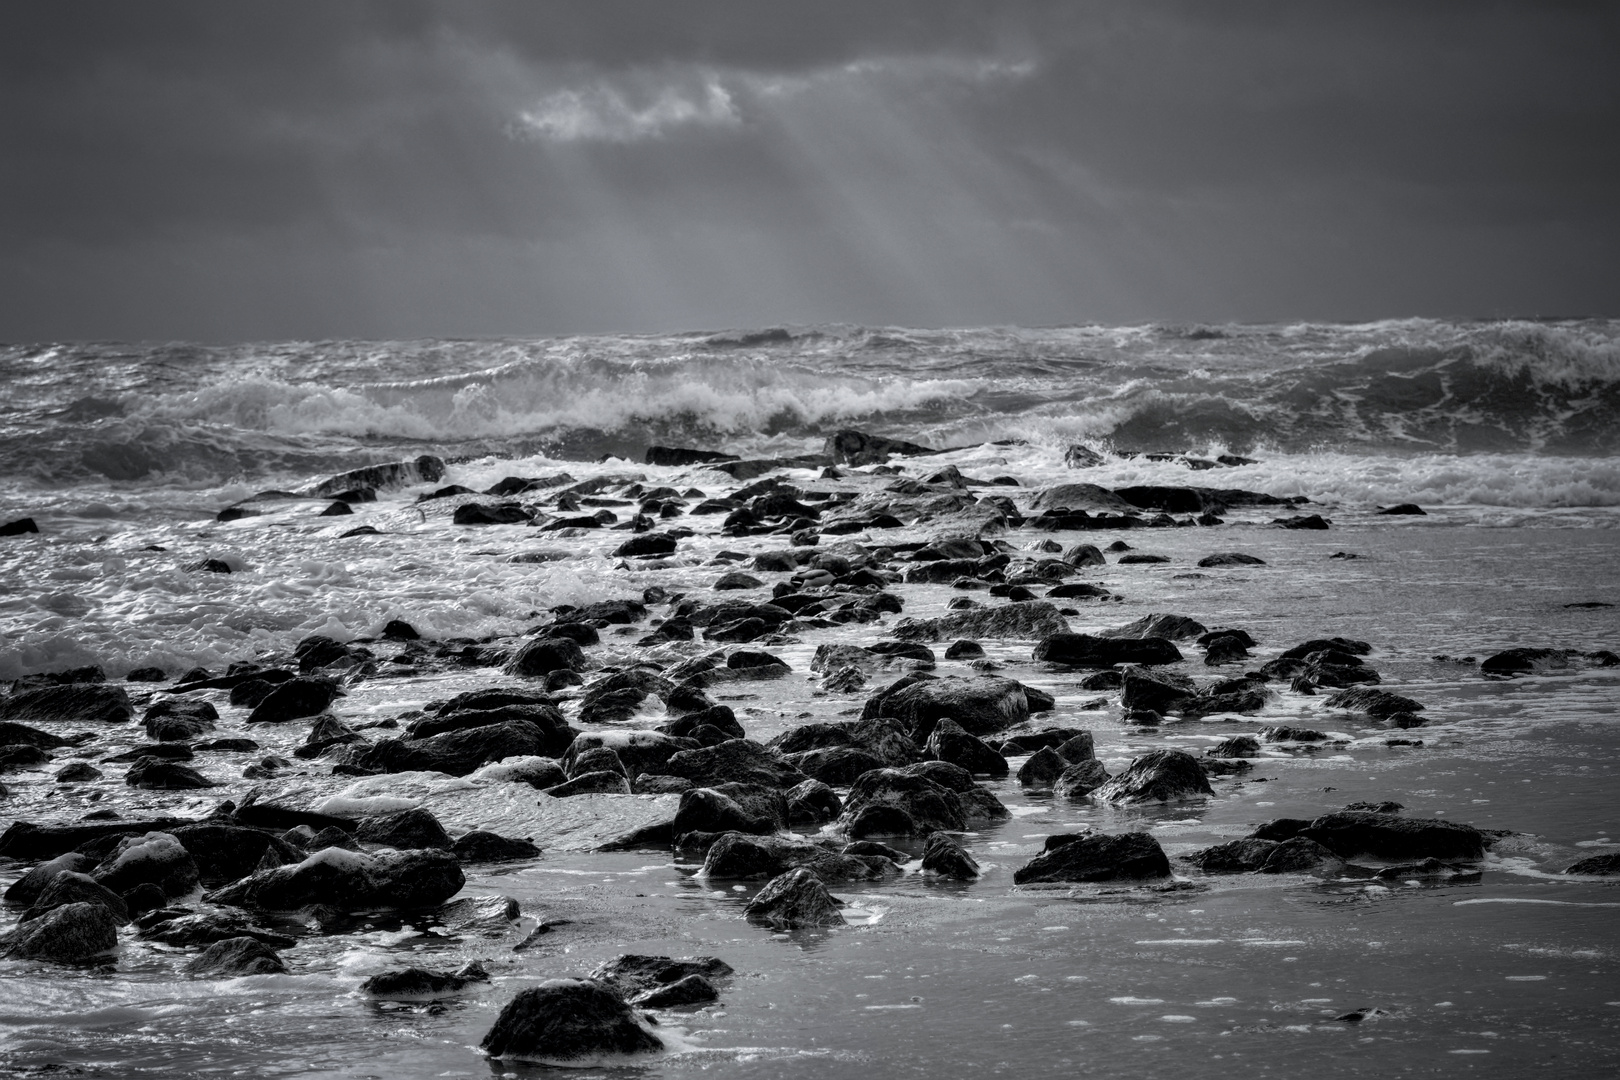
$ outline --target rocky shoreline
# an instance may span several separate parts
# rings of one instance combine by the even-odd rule
[[[1012,477],[967,475],[926,447],[846,430],[831,437],[823,455],[754,461],[688,448],[652,448],[647,466],[700,470],[701,486],[661,485],[640,474],[508,476],[480,492],[455,484],[407,495],[446,477],[445,463],[433,457],[341,473],[300,492],[264,492],[221,511],[221,523],[313,510],[320,516],[370,515],[340,539],[387,534],[390,521],[432,519],[451,531],[515,525],[555,546],[506,553],[513,565],[600,557],[566,550],[585,539],[647,582],[638,594],[546,610],[520,638],[433,641],[399,618],[370,641],[307,635],[290,651],[212,671],[129,670],[121,685],[94,668],[32,675],[0,699],[0,766],[14,775],[0,851],[9,878],[4,949],[12,959],[117,971],[117,947],[132,938],[187,950],[186,971],[202,979],[289,971],[284,953],[309,934],[344,934],[371,911],[416,912],[443,925],[512,925],[516,901],[461,896],[469,869],[532,862],[559,848],[657,852],[710,881],[747,883],[747,921],[778,934],[846,924],[840,885],[912,878],[924,886],[974,880],[981,868],[961,835],[1010,815],[985,782],[1006,779],[1060,801],[1124,806],[1206,800],[1244,774],[1263,747],[1314,748],[1343,736],[1287,723],[1237,729],[1199,756],[1173,746],[1142,753],[1113,776],[1098,758],[1084,710],[1106,711],[1147,735],[1216,716],[1237,723],[1291,697],[1322,697],[1355,737],[1420,748],[1425,702],[1384,688],[1369,643],[1321,627],[1321,638],[1260,644],[1250,630],[1159,612],[1097,633],[1074,633],[1068,621],[1118,599],[1086,569],[1153,559],[1120,538],[1097,544],[1065,534],[1218,527],[1230,519],[1307,532],[1333,527],[1301,497],[1195,485],[1106,488],[1081,481],[1029,490]],[[1181,890],[1209,874],[1302,874],[1330,880],[1467,879],[1501,834],[1379,802],[1261,824],[1251,835],[1171,858],[1150,832],[1057,832],[1012,877],[1018,888]],[[513,995],[482,1044],[491,1057],[562,1062],[663,1051],[655,1013],[717,1001],[732,969],[723,959],[625,956],[573,980],[548,980]],[[765,702],[790,675],[849,707],[846,720],[811,716],[764,740],[727,700],[740,691]],[[449,671],[477,687],[380,720],[345,715],[345,696]],[[372,977],[363,992],[381,1000],[439,999],[490,978],[476,963],[453,970],[406,967]],[[1477,670],[1490,679],[1620,663],[1614,653],[1525,646],[1489,655]],[[1059,709],[1050,687],[1000,674],[1006,649],[1096,695],[1080,710]],[[512,814],[458,809],[455,783],[499,788]],[[1264,564],[1245,551],[1214,551],[1196,564],[1210,574]],[[147,816],[93,807],[106,790],[139,791]],[[1620,874],[1620,857],[1603,853],[1567,866],[1570,875]],[[780,654],[820,635],[803,673]],[[951,595],[936,615],[911,614],[940,589]],[[188,573],[231,573],[228,561],[202,559]],[[1245,461],[1180,460],[1200,473]],[[850,629],[881,638],[863,646],[835,639]],[[1076,471],[1097,464],[1076,449],[1067,462]],[[1421,516],[1409,503],[1379,513]]]

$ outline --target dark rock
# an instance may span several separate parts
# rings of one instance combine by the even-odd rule
[[[651,557],[669,555],[677,550],[678,541],[675,537],[665,533],[644,533],[625,541],[614,551],[614,555],[620,557]]]
[[[677,738],[690,737],[690,733],[701,727],[716,729],[727,734],[731,738],[746,738],[746,733],[730,707],[725,705],[714,705],[703,709],[685,714],[660,726],[659,731]]]
[[[68,872],[86,874],[93,870],[98,860],[90,856],[74,850],[54,857],[31,868],[4,892],[5,903],[26,906],[36,901],[50,882],[58,875]]]
[[[608,984],[639,1005],[650,1007],[664,1007],[718,999],[710,980],[733,975],[733,967],[716,957],[704,956],[676,959],[670,957],[626,954],[604,963],[589,974],[591,979]],[[690,995],[701,990],[696,985],[676,990],[693,979],[699,979],[708,989],[708,996],[699,998]],[[660,995],[656,1003],[650,995]],[[675,1000],[676,996],[687,1000]]]
[[[343,691],[332,681],[321,677],[299,677],[281,683],[272,689],[253,709],[247,720],[248,724],[263,723],[281,723],[321,715]]]
[[[30,516],[0,524],[0,537],[8,537],[29,534],[37,534],[39,530],[35,521]]]
[[[1330,850],[1305,836],[1297,836],[1276,844],[1267,854],[1257,869],[1263,873],[1289,873],[1310,872],[1322,870],[1335,871],[1343,869],[1345,863]]]
[[[1051,788],[1058,778],[1071,765],[1054,748],[1047,746],[1036,751],[1018,770],[1017,778],[1022,786],[1042,789]]]
[[[778,931],[789,931],[810,928],[846,925],[844,919],[822,881],[807,869],[796,868],[768,882],[745,908],[745,915],[751,921],[767,925]]]
[[[898,454],[904,456],[930,455],[939,452],[912,442],[867,434],[853,429],[843,429],[829,436],[823,452],[830,456],[834,465],[860,466],[874,464],[885,464],[891,455]]]
[[[184,896],[200,883],[200,870],[194,858],[171,832],[150,832],[143,835],[122,837],[92,873],[99,883],[120,894],[146,882],[159,885],[169,897]]]
[[[386,852],[368,855],[329,848],[312,855],[299,864],[260,871],[208,896],[211,902],[269,910],[293,910],[312,905],[324,905],[346,912],[391,908],[415,908],[435,906],[455,895],[465,882],[457,859],[449,852],[433,851]]]
[[[1028,701],[1021,684],[1011,680],[987,677],[972,679],[949,678],[924,680],[902,679],[870,696],[863,707],[862,718],[892,717],[902,723],[913,740],[926,740],[938,720],[948,717],[972,735],[989,735],[1028,719],[1029,713]]]
[[[1247,735],[1234,735],[1223,740],[1207,751],[1207,756],[1214,758],[1250,758],[1258,756],[1260,749],[1259,741],[1253,736]]]
[[[162,908],[168,903],[168,898],[160,887],[151,883],[143,883],[123,894],[122,899],[132,917],[138,917],[144,913]]]
[[[403,850],[432,849],[446,851],[452,850],[455,845],[436,817],[428,810],[418,807],[386,814],[362,818],[354,836],[360,841]]]
[[[1376,512],[1381,515],[1417,515],[1426,516],[1426,511],[1416,504],[1408,503],[1403,503],[1390,507],[1381,509]]]
[[[1327,699],[1326,705],[1331,708],[1340,708],[1363,713],[1381,719],[1387,718],[1399,713],[1415,713],[1423,711],[1426,707],[1413,699],[1382,690],[1363,688],[1354,688],[1340,691]]]
[[[789,790],[786,794],[789,823],[794,825],[817,824],[834,820],[842,813],[843,803],[828,784],[818,779],[809,779]]]
[[[1100,632],[1097,636],[1102,638],[1125,639],[1141,639],[1160,638],[1171,641],[1198,637],[1206,632],[1206,626],[1185,616],[1171,614],[1153,613],[1145,616],[1125,626]]]
[[[384,740],[356,752],[350,763],[381,772],[436,771],[463,777],[483,765],[511,757],[553,757],[562,754],[574,736],[570,729],[560,734],[552,734],[525,720],[515,720],[411,740],[396,739]]]
[[[945,617],[924,620],[906,619],[895,625],[893,633],[897,638],[925,641],[937,641],[964,638],[1003,640],[1033,640],[1068,632],[1068,622],[1055,606],[1046,600],[1025,600],[998,606],[967,609]]]
[[[1486,836],[1471,826],[1439,819],[1416,819],[1387,814],[1359,812],[1342,812],[1317,818],[1297,834],[1318,843],[1343,858],[1365,855],[1383,859],[1407,860],[1431,857],[1442,859],[1479,859],[1484,853]]]
[[[456,839],[453,848],[456,858],[465,863],[493,863],[536,858],[542,854],[540,847],[527,839],[507,838],[486,830],[473,830]]]
[[[216,785],[194,769],[179,763],[154,757],[140,757],[126,773],[125,783],[131,787],[168,790],[211,788]]]
[[[1318,742],[1327,740],[1327,736],[1322,732],[1312,729],[1282,725],[1263,728],[1260,735],[1268,742]]]
[[[889,763],[861,746],[845,745],[807,751],[788,755],[793,766],[809,777],[829,785],[848,786],[864,773],[884,766]]]
[[[1090,834],[1048,837],[1046,849],[1014,874],[1015,884],[1049,882],[1096,882],[1118,880],[1157,880],[1171,876],[1168,859],[1157,841],[1144,831],[1117,835]]]
[[[1127,663],[1152,665],[1178,662],[1184,658],[1174,644],[1162,638],[1110,638],[1084,634],[1064,633],[1048,636],[1036,646],[1033,656],[1034,660],[1090,667],[1109,667]]]
[[[578,644],[565,638],[543,637],[531,641],[522,646],[507,665],[505,670],[509,674],[530,677],[545,676],[556,670],[583,671],[588,670],[589,662]]]
[[[1195,798],[1213,795],[1206,776],[1194,757],[1182,750],[1166,749],[1152,751],[1135,758],[1123,772],[1095,791],[1094,795],[1100,801],[1119,803],[1161,802]]]
[[[130,914],[127,906],[118,893],[83,873],[64,871],[53,876],[22,916],[23,923],[38,918],[63,905],[78,903],[100,904],[113,914],[119,924],[129,922]]]
[[[979,658],[985,656],[985,651],[980,644],[971,640],[963,639],[955,642],[945,650],[945,658],[949,660],[970,659]]]
[[[925,872],[962,880],[972,880],[980,874],[979,865],[955,839],[942,832],[934,832],[925,842],[921,869]]]
[[[272,865],[299,861],[303,856],[292,844],[264,830],[211,822],[177,827],[168,831],[194,860],[201,883],[211,887],[235,881],[252,873],[270,859]]]
[[[628,778],[621,771],[601,770],[581,774],[561,784],[546,790],[546,794],[556,798],[564,798],[584,794],[631,794],[631,786]]]
[[[15,744],[16,745],[0,746],[0,770],[32,767],[50,762],[53,758],[48,752],[33,745]]]
[[[1068,767],[1058,776],[1053,785],[1054,797],[1071,801],[1087,798],[1111,779],[1102,762],[1092,759]]]
[[[138,921],[140,938],[178,947],[192,947],[203,946],[238,937],[249,937],[273,948],[285,948],[296,944],[296,939],[255,924],[239,913],[216,912],[185,913],[187,909],[167,909],[153,912]]]
[[[1503,677],[1567,669],[1576,654],[1569,650],[1541,648],[1514,648],[1491,655],[1480,664],[1481,674]]]
[[[0,700],[0,720],[22,723],[44,722],[83,723],[120,723],[129,721],[134,713],[128,693],[122,687],[103,684],[71,683],[20,691]]]
[[[862,774],[852,786],[840,822],[849,835],[856,838],[877,835],[922,835],[935,831],[961,832],[967,828],[966,812],[957,794],[926,777],[894,769],[879,769]]]
[[[67,964],[82,964],[117,949],[117,919],[105,906],[92,903],[71,903],[52,909],[49,913],[21,925],[3,940],[6,953],[17,958]]]
[[[628,778],[632,777],[632,770],[628,769],[614,750],[606,746],[596,746],[577,752],[573,746],[563,761],[565,773],[569,779],[592,772],[605,771],[615,772]]]
[[[1248,872],[1259,870],[1273,850],[1279,846],[1279,841],[1260,839],[1250,837],[1236,840],[1196,851],[1185,857],[1187,861],[1208,873],[1225,873]]]
[[[1161,714],[1184,711],[1198,696],[1190,680],[1170,673],[1153,672],[1135,668],[1127,668],[1121,675],[1121,704],[1127,711],[1150,710]]]
[[[764,582],[759,579],[741,571],[731,571],[721,576],[715,583],[713,588],[718,591],[755,589],[763,587]]]
[[[734,832],[753,834],[773,834],[785,823],[786,811],[784,806],[780,822],[774,815],[766,816],[753,814],[727,795],[710,788],[696,788],[682,794],[672,828],[672,834],[677,838],[691,832],[719,833]]]
[[[734,462],[740,460],[737,456],[718,452],[687,448],[652,446],[645,451],[644,464],[671,467],[683,467],[698,464],[706,464],[724,462]]]
[[[476,982],[489,982],[489,975],[482,965],[475,961],[454,972],[440,971],[414,967],[386,971],[370,977],[361,984],[360,991],[374,997],[393,1000],[430,999],[459,991]]]
[[[463,526],[476,526],[526,524],[531,521],[531,514],[521,506],[514,503],[496,503],[468,502],[456,507],[452,517],[452,524]]]
[[[691,974],[668,985],[651,989],[635,998],[634,1004],[643,1008],[658,1009],[700,1004],[718,1000],[718,991],[707,978],[699,974]]]
[[[926,751],[936,759],[958,765],[971,773],[1000,778],[1007,776],[1009,770],[1005,758],[981,740],[966,731],[951,719],[943,717],[936,721],[926,743]]]
[[[733,739],[714,746],[679,752],[670,757],[664,769],[667,774],[688,778],[698,785],[711,787],[723,783],[748,783],[783,789],[797,785],[808,777],[787,762],[779,752],[748,739]]]
[[[554,979],[523,990],[505,1006],[479,1046],[490,1057],[546,1062],[565,1062],[608,1055],[656,1053],[664,1049],[660,1040],[640,1024],[626,999],[607,986],[595,981]]]
[[[196,977],[229,978],[251,975],[286,974],[287,968],[275,951],[254,937],[244,936],[215,942],[186,965],[186,972]]]
[[[1241,566],[1265,565],[1264,561],[1254,556],[1237,552],[1212,554],[1199,560],[1197,566],[1201,568],[1217,568]]]
[[[1620,852],[1611,852],[1588,857],[1573,864],[1564,870],[1563,874],[1598,875],[1609,876],[1620,875]]]
[[[728,831],[718,836],[708,848],[700,874],[710,878],[734,880],[755,880],[773,878],[796,868],[805,868],[824,880],[873,880],[893,874],[894,868],[888,861],[832,853],[820,845],[786,836],[750,835]]]

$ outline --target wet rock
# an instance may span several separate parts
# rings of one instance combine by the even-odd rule
[[[507,665],[505,669],[508,674],[529,677],[543,677],[558,669],[579,672],[589,669],[589,662],[578,644],[565,638],[555,637],[542,637],[531,641],[522,646]]]
[[[0,746],[22,745],[48,750],[75,745],[88,739],[88,733],[71,739],[59,736],[24,724],[0,721]]]
[[[439,971],[415,967],[386,971],[370,977],[360,985],[361,992],[379,998],[395,1000],[429,999],[459,991],[476,982],[489,982],[490,976],[482,965],[474,961],[453,972]]]
[[[1407,860],[1431,857],[1441,859],[1477,859],[1483,856],[1486,836],[1471,826],[1439,819],[1414,819],[1395,815],[1360,812],[1342,812],[1317,818],[1297,834],[1316,842],[1343,858],[1365,855],[1383,859]]]
[[[1174,644],[1164,638],[1109,638],[1085,634],[1064,633],[1048,636],[1036,646],[1033,656],[1034,660],[1088,667],[1112,667],[1119,664],[1166,664],[1178,662],[1184,658]]]
[[[685,467],[691,465],[739,461],[738,456],[718,452],[687,448],[655,446],[647,448],[644,458],[644,464],[669,467]]]
[[[325,712],[342,691],[332,680],[320,677],[299,677],[281,683],[273,688],[253,709],[247,720],[248,724],[267,723],[282,723],[319,715]]]
[[[106,908],[120,924],[129,922],[130,914],[126,902],[116,892],[84,873],[65,871],[54,875],[20,918],[24,922],[39,918],[66,904],[81,903],[97,904]]]
[[[1086,883],[1119,880],[1158,880],[1171,876],[1168,859],[1157,841],[1144,831],[1117,835],[1089,834],[1049,836],[1044,851],[1014,873],[1015,884],[1051,882]]]
[[[713,589],[717,591],[744,590],[764,587],[764,582],[759,579],[741,571],[731,571],[721,576],[713,585]]]
[[[717,957],[707,956],[673,959],[669,957],[625,954],[603,964],[589,974],[591,979],[608,984],[638,1005],[649,1008],[661,1008],[718,1000],[718,995],[711,980],[731,976],[734,968]]]
[[[709,788],[698,788],[682,793],[671,833],[677,838],[692,832],[714,833],[735,832],[754,834],[771,834],[784,824],[773,815],[759,815],[751,812],[727,795]],[[785,806],[781,817],[786,818]]]
[[[649,990],[634,999],[634,1004],[640,1007],[651,1009],[669,1008],[700,1004],[718,1000],[719,996],[717,989],[704,975],[691,974],[672,983]]]
[[[1273,850],[1280,846],[1278,841],[1250,837],[1236,840],[1199,850],[1186,856],[1187,861],[1208,873],[1228,873],[1249,872],[1259,870]]]
[[[275,865],[298,861],[304,856],[292,844],[266,831],[219,823],[204,823],[177,827],[169,832],[194,860],[201,884],[215,886],[235,881],[255,871],[269,858]]]
[[[98,859],[74,850],[34,866],[8,888],[4,894],[4,901],[9,904],[27,906],[37,900],[49,883],[58,875],[69,872],[87,874],[94,869]]]
[[[1426,511],[1416,504],[1410,503],[1403,503],[1390,507],[1381,509],[1376,512],[1381,515],[1415,515],[1426,516]]]
[[[288,969],[276,952],[264,943],[252,937],[242,936],[213,943],[186,965],[186,972],[195,977],[218,978],[231,978],[251,975],[286,974]]]
[[[250,937],[274,948],[288,948],[296,943],[296,939],[255,924],[239,913],[217,911],[181,914],[186,909],[168,909],[149,913],[138,920],[140,938],[178,947],[192,947],[203,946],[238,937]]]
[[[150,883],[142,883],[121,896],[132,918],[137,917],[147,912],[162,908],[168,903],[168,899],[161,888]]]
[[[269,910],[292,910],[318,904],[349,912],[388,908],[413,908],[437,906],[455,894],[465,882],[461,868],[452,853],[436,851],[383,852],[371,856],[329,847],[294,865],[260,871],[206,897],[212,902]]]
[[[48,752],[35,746],[23,744],[0,746],[0,770],[28,768],[49,763],[53,758]]]
[[[128,693],[120,686],[89,683],[72,683],[21,691],[0,699],[0,720],[22,723],[54,722],[69,723],[123,723],[132,719],[133,709]]]
[[[603,771],[614,772],[629,778],[631,774],[614,750],[605,746],[595,746],[576,753],[571,746],[569,755],[564,758],[565,772],[570,779],[593,772]]]
[[[547,789],[545,793],[555,798],[564,798],[586,794],[631,794],[631,785],[629,779],[620,770],[600,770],[580,774],[560,785]]]
[[[1106,769],[1100,761],[1092,759],[1067,767],[1057,778],[1053,785],[1053,793],[1056,798],[1074,801],[1089,797],[1111,779]]]
[[[446,851],[454,849],[454,843],[437,818],[428,810],[419,807],[363,818],[359,823],[355,836],[359,841],[402,850],[431,849]]]
[[[1071,765],[1053,748],[1049,746],[1041,748],[1031,755],[1018,770],[1017,777],[1022,786],[1040,789],[1051,788],[1058,778]]]
[[[679,752],[670,757],[663,771],[668,774],[692,780],[697,785],[710,787],[725,783],[747,783],[782,789],[793,787],[807,778],[777,751],[747,739],[732,739],[714,746]]]
[[[1080,731],[1056,747],[1058,755],[1070,764],[1080,764],[1095,758],[1095,746],[1093,734],[1089,731]]]
[[[173,834],[165,832],[150,832],[140,836],[130,836],[120,839],[111,853],[107,855],[92,873],[97,882],[118,893],[124,893],[140,884],[149,882],[158,886],[170,897],[183,896],[199,885],[200,871],[194,858]]]
[[[530,514],[520,505],[513,503],[496,503],[468,502],[456,507],[452,517],[452,524],[460,526],[477,526],[527,524],[532,520]]]
[[[616,557],[653,557],[673,554],[678,548],[678,538],[665,533],[643,533],[624,542],[613,552]]]
[[[529,721],[514,720],[501,723],[448,732],[423,739],[390,739],[356,750],[349,763],[380,772],[436,771],[463,777],[481,766],[511,757],[555,757],[564,752],[574,736],[571,730],[551,735]]]
[[[1121,675],[1121,704],[1127,711],[1150,710],[1160,714],[1186,711],[1196,700],[1198,695],[1190,679],[1168,672],[1156,672],[1128,667]]]
[[[173,790],[210,788],[216,785],[194,769],[180,763],[152,757],[140,757],[126,773],[125,782],[129,786],[150,789]]]
[[[979,875],[980,869],[977,863],[955,839],[941,832],[934,832],[927,840],[923,852],[921,869],[926,873],[931,873],[960,880],[972,880]]]
[[[1260,749],[1259,741],[1255,737],[1248,735],[1234,735],[1223,740],[1206,751],[1207,756],[1214,758],[1250,758],[1258,756]]]
[[[1610,852],[1581,859],[1564,870],[1563,874],[1596,875],[1609,876],[1620,875],[1620,852]]]
[[[691,737],[693,733],[702,727],[720,731],[730,738],[742,739],[747,735],[729,705],[714,705],[706,708],[684,714],[659,726],[659,731],[676,738]]]
[[[851,837],[923,835],[935,831],[961,832],[967,828],[966,814],[957,794],[926,777],[894,769],[882,769],[864,773],[852,786],[839,823]]]
[[[1254,556],[1238,552],[1212,554],[1199,560],[1197,566],[1201,568],[1218,568],[1265,565],[1264,561]]]
[[[1188,617],[1172,614],[1153,613],[1124,626],[1104,631],[1095,636],[1105,638],[1128,639],[1160,638],[1171,641],[1176,641],[1199,637],[1207,631],[1204,625]]]
[[[1480,666],[1481,674],[1500,677],[1512,677],[1525,674],[1537,674],[1570,668],[1574,660],[1580,655],[1573,650],[1542,648],[1515,648],[1493,654],[1485,659]]]
[[[1313,729],[1283,725],[1265,727],[1260,733],[1262,738],[1267,742],[1305,742],[1309,743],[1325,741],[1328,737],[1324,733]]]
[[[1065,510],[1122,512],[1131,510],[1134,506],[1108,489],[1090,483],[1072,483],[1056,485],[1042,489],[1031,502],[1031,509],[1041,511]]]
[[[1014,681],[990,677],[964,679],[954,678],[925,680],[903,679],[870,696],[863,707],[862,719],[890,717],[901,722],[913,740],[926,740],[938,720],[948,717],[972,735],[994,734],[1029,718],[1029,704],[1022,685]]]
[[[975,659],[985,656],[985,650],[978,642],[967,639],[962,639],[955,642],[947,648],[944,655],[947,660]]]
[[[486,830],[475,830],[455,839],[453,850],[457,858],[464,863],[490,863],[512,861],[536,858],[542,854],[540,847],[526,839],[508,838]]]
[[[872,435],[852,429],[843,429],[828,437],[823,452],[832,458],[833,465],[847,465],[856,467],[873,464],[885,464],[891,455],[912,456],[936,454],[938,451],[907,441]]]
[[[520,991],[503,1009],[479,1046],[490,1057],[546,1062],[566,1062],[603,1056],[655,1053],[664,1049],[658,1038],[641,1025],[631,1007],[620,994],[603,983],[586,980],[556,979]]]
[[[845,920],[823,882],[808,870],[799,867],[769,881],[745,908],[745,915],[750,921],[767,925],[778,931],[790,931],[802,929],[845,925]]]
[[[862,747],[847,745],[807,751],[789,755],[788,760],[805,775],[824,784],[847,786],[865,772],[884,767],[888,762]]]
[[[935,723],[926,743],[926,750],[935,759],[957,765],[971,773],[999,778],[1007,776],[1009,771],[1005,758],[981,740],[970,734],[950,718],[940,718]]]
[[[30,534],[38,534],[39,530],[35,521],[30,516],[0,524],[0,537],[9,537]]]
[[[101,904],[80,902],[62,905],[35,919],[22,924],[2,941],[5,953],[16,958],[66,964],[82,964],[113,951],[118,945],[116,916]]]
[[[1167,749],[1148,752],[1134,759],[1126,769],[1093,793],[1099,801],[1115,803],[1167,802],[1213,795],[1206,776],[1194,757],[1182,750]]]
[[[1364,688],[1353,688],[1340,691],[1327,699],[1326,706],[1364,713],[1377,718],[1386,719],[1400,713],[1412,714],[1423,711],[1426,707],[1413,699],[1383,690]]]
[[[1335,872],[1344,868],[1344,861],[1327,848],[1303,835],[1275,844],[1256,869],[1263,873]]]
[[[809,779],[789,790],[786,794],[789,824],[795,825],[816,824],[834,820],[842,813],[843,803],[828,784],[818,779]]]
[[[906,619],[895,625],[893,633],[897,638],[922,641],[936,641],[964,638],[1002,640],[1036,640],[1068,632],[1068,622],[1055,606],[1047,600],[1025,600],[998,606],[969,609],[936,619]]]
[[[773,878],[795,868],[806,868],[824,880],[874,880],[894,874],[894,867],[884,860],[858,856],[834,854],[822,846],[792,837],[777,835],[756,835],[729,832],[716,836],[708,848],[699,874],[711,878],[735,880],[756,880]]]

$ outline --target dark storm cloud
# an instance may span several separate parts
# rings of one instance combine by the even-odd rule
[[[535,333],[820,320],[945,323],[1472,314],[1613,308],[1619,251],[1620,9],[1601,4],[1001,3],[342,3],[17,3],[0,11],[0,337],[222,337]]]

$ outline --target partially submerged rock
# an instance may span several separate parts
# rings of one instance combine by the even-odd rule
[[[807,869],[796,868],[769,881],[746,907],[745,914],[750,921],[762,923],[780,931],[787,931],[845,925],[845,919],[821,880]]]
[[[1119,803],[1167,802],[1211,796],[1213,792],[1204,771],[1190,754],[1177,749],[1154,750],[1135,758],[1126,769],[1092,793],[1099,801]]]
[[[1051,882],[1086,883],[1119,880],[1158,880],[1170,877],[1168,859],[1157,841],[1145,831],[1117,835],[1089,834],[1049,836],[1043,851],[1013,875],[1016,884]]]
[[[505,1006],[479,1046],[489,1057],[545,1062],[568,1062],[611,1055],[634,1055],[660,1052],[664,1045],[638,1019],[633,1009],[619,993],[604,983],[587,980],[554,979],[523,990]]]

